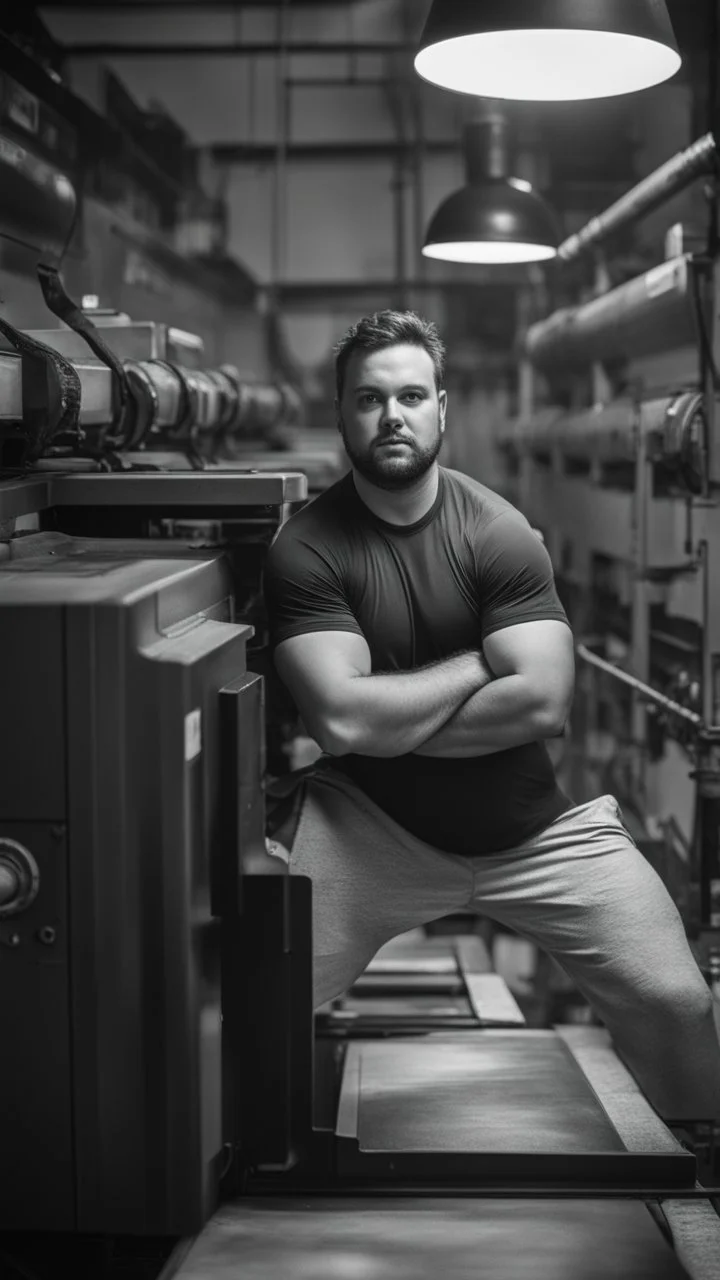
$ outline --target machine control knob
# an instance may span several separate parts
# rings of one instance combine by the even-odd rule
[[[0,918],[17,914],[25,910],[33,901],[37,895],[40,878],[37,863],[27,848],[18,842],[8,838],[0,837]]]
[[[5,905],[17,897],[20,889],[20,879],[15,869],[0,862],[0,907]]]

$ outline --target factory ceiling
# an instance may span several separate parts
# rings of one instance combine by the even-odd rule
[[[118,78],[142,113],[165,110],[194,146],[223,172],[222,182],[242,184],[251,205],[266,175],[292,169],[291,190],[332,180],[333,168],[359,184],[372,172],[382,188],[397,182],[424,184],[426,213],[460,183],[460,140],[464,116],[476,109],[476,100],[427,85],[414,75],[412,58],[431,0],[253,0],[241,4],[210,0],[47,0],[31,7],[53,44],[61,79],[101,114],[107,110],[98,72],[105,67]],[[652,99],[643,94],[589,103],[508,104],[520,164],[517,175],[531,180],[567,219],[568,232],[614,199],[657,164],[709,128],[708,93],[711,22],[717,21],[715,0],[667,0],[684,61],[676,84],[692,88],[694,119],[689,123],[670,95],[665,119],[653,119]],[[3,4],[1,25],[6,29],[9,11],[28,12],[27,4]],[[302,226],[301,203],[293,208],[292,226]]]

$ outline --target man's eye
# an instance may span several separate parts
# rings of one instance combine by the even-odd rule
[[[370,393],[364,393],[360,398],[360,405],[367,405],[374,402],[377,398],[374,394]]]
[[[403,398],[408,401],[412,402],[416,402],[422,399],[421,395],[418,393],[407,393]]]

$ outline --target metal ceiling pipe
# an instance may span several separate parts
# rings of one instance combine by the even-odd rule
[[[692,260],[686,255],[669,261],[581,306],[562,309],[530,327],[525,338],[525,353],[533,365],[544,372],[569,371],[616,359],[643,356],[693,343],[696,339],[696,300]]]
[[[569,262],[622,229],[638,221],[687,187],[699,177],[711,173],[717,164],[717,149],[714,134],[708,133],[660,167],[624,195],[604,212],[593,218],[579,231],[564,241],[558,249],[558,261]]]
[[[603,659],[586,645],[581,643],[576,646],[576,653],[584,661],[596,667],[617,680],[629,686],[645,700],[662,708],[666,711],[687,721],[697,729],[702,728],[704,723],[701,716],[692,711],[613,664]]]
[[[690,492],[697,493],[701,491],[705,423],[703,397],[695,388],[637,404],[633,399],[619,399],[603,407],[568,413],[547,411],[540,418],[514,422],[500,437],[500,443],[535,454],[554,453],[601,464],[632,462],[636,459],[640,441],[644,439],[646,454],[649,461],[663,464],[677,473],[678,480]]]

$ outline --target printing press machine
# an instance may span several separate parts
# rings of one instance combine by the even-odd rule
[[[4,1158],[0,1167],[0,1245],[31,1236],[45,1265],[73,1240],[160,1241],[164,1278],[267,1277],[481,1276],[566,1280],[710,1279],[720,1258],[720,1223],[694,1153],[657,1118],[597,1027],[529,1029],[478,938],[401,940],[383,950],[347,997],[312,1017],[311,882],[291,875],[265,845],[265,680],[252,666],[263,623],[257,591],[264,547],[308,488],[302,471],[254,469],[251,452],[217,461],[209,443],[223,438],[220,382],[182,365],[182,351],[147,354],[170,335],[148,325],[133,356],[123,346],[138,330],[123,322],[102,327],[119,361],[148,362],[124,384],[152,448],[118,447],[118,372],[81,353],[72,330],[45,330],[38,340],[74,371],[80,389],[74,431],[84,428],[85,446],[49,445],[5,470],[0,483],[0,707],[0,1004],[4,1035],[0,1066]],[[0,358],[6,438],[14,463],[52,410],[52,368],[35,384],[38,348]]]

